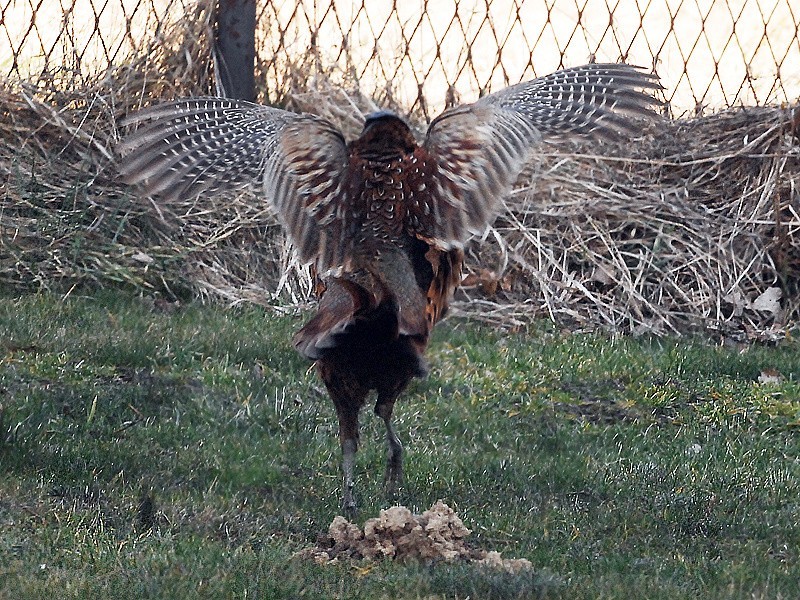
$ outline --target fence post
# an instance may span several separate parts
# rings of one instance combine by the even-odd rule
[[[255,82],[254,78],[256,6],[255,0],[218,0],[217,6],[214,57],[218,83],[222,87],[220,91],[227,97],[251,101],[255,101]]]

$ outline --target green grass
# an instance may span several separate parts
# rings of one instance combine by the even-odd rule
[[[540,324],[514,335],[454,319],[438,326],[430,351],[431,377],[413,384],[394,412],[406,450],[406,484],[399,501],[420,512],[441,498],[451,505],[473,531],[473,544],[531,560],[536,570],[516,576],[482,571],[471,565],[380,564],[361,569],[347,564],[321,566],[292,557],[299,549],[312,545],[339,511],[339,456],[334,409],[305,361],[295,354],[289,341],[303,316],[276,316],[253,307],[230,309],[193,305],[166,312],[145,301],[108,293],[63,301],[47,295],[0,298],[0,598],[160,597],[261,598],[796,598],[800,590],[800,346],[791,340],[775,348],[724,349],[690,341],[615,339],[600,335],[569,335]],[[365,410],[356,476],[362,521],[387,506],[381,491],[385,449],[381,423]],[[786,376],[782,384],[758,384],[758,373],[770,367]]]

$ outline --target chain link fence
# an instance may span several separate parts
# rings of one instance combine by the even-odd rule
[[[742,104],[795,103],[800,95],[800,0],[473,0],[468,2],[449,0],[261,0],[258,5],[258,78],[266,101],[279,96],[290,71],[300,65],[311,77],[316,72],[340,72],[344,84],[357,84],[364,93],[375,95],[390,93],[399,106],[432,117],[450,100],[469,100],[481,93],[561,68],[591,61],[624,61],[652,68],[660,75],[675,116]],[[58,86],[100,77],[107,69],[131,56],[147,52],[170,23],[196,11],[198,18],[210,13],[208,2],[188,0],[0,0],[0,68],[6,77],[35,84],[56,79]]]
[[[796,103],[800,92],[799,0],[513,0],[427,1],[261,0],[257,8],[255,71],[260,100],[325,115],[350,136],[361,129],[364,114],[380,106],[404,113],[413,125],[437,115],[448,102],[470,102],[480,94],[564,67],[592,61],[625,61],[654,69],[663,81],[665,98],[676,116],[709,112],[699,118],[662,121],[647,134],[620,146],[582,152],[579,146],[542,148],[487,238],[469,248],[458,310],[494,322],[517,326],[544,315],[566,326],[602,326],[617,331],[668,333],[709,328],[730,339],[775,341],[799,319],[800,307],[799,107],[773,106]],[[123,286],[170,297],[206,296],[227,302],[298,303],[309,296],[312,280],[296,264],[275,218],[258,195],[242,194],[225,202],[204,194],[165,214],[158,205],[136,200],[116,175],[121,117],[155,99],[214,91],[215,0],[0,0],[0,286],[69,290],[82,284]],[[771,105],[745,110],[716,110],[737,105]]]

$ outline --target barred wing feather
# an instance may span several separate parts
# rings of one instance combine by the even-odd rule
[[[124,182],[139,184],[144,194],[158,197],[166,204],[201,194],[212,194],[262,184],[268,201],[276,211],[301,259],[306,262],[316,260],[319,271],[343,265],[349,256],[348,245],[353,238],[342,234],[352,228],[348,214],[341,209],[342,180],[347,163],[347,149],[341,133],[324,119],[242,101],[209,97],[188,99],[162,104],[137,112],[122,122],[126,125],[137,124],[138,128],[123,140],[119,148],[123,157],[120,172]]]
[[[504,197],[510,190],[537,145],[544,139],[583,135],[605,140],[614,140],[634,132],[638,124],[636,118],[653,119],[657,114],[651,109],[659,102],[644,90],[662,89],[656,77],[632,66],[621,64],[593,64],[561,71],[507,88],[484,97],[474,103],[445,111],[430,124],[424,144],[425,153],[435,161],[426,174],[429,197],[418,209],[412,208],[415,235],[445,249],[460,248],[471,235],[482,233],[496,215]]]

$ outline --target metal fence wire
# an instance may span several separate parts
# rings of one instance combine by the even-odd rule
[[[800,97],[800,0],[260,0],[258,4],[258,77],[268,96],[284,84],[287,65],[297,64],[344,73],[368,95],[390,87],[394,97],[404,108],[435,115],[450,96],[473,100],[478,94],[561,68],[591,61],[624,61],[652,68],[661,76],[674,115],[739,105],[793,103]],[[171,22],[193,14],[209,14],[207,0],[129,0],[0,0],[0,69],[7,78],[36,84],[59,73],[58,81],[99,77],[110,67],[138,52],[145,52]]]

